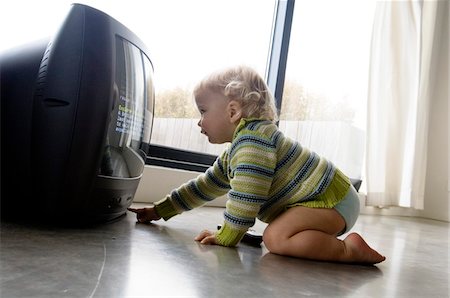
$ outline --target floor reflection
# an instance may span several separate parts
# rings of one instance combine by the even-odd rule
[[[300,297],[307,296],[330,297],[449,297],[449,223],[418,219],[391,217],[361,216],[353,229],[362,234],[369,244],[387,256],[387,260],[376,266],[362,266],[309,261],[270,254],[264,246],[257,247],[241,244],[236,248],[201,245],[193,239],[203,229],[214,230],[222,221],[223,209],[203,208],[175,217],[167,222],[162,221],[152,224],[136,224],[134,215],[129,214],[121,220],[110,224],[87,228],[66,228],[2,222],[1,229],[0,290],[3,297],[175,297]]]
[[[363,295],[359,289],[367,283],[372,283],[383,276],[382,270],[375,266],[363,266],[322,262],[318,262],[280,256],[269,253],[266,253],[261,259],[257,270],[265,284],[270,286],[270,291],[277,297],[285,297],[320,296],[324,294],[324,289],[326,289],[326,293],[331,294],[336,297],[346,297],[354,295]]]

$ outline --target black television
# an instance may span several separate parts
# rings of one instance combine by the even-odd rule
[[[103,12],[85,5],[73,4],[56,34],[50,39],[35,42],[6,51],[0,55],[1,105],[1,210],[2,218],[21,219],[39,219],[78,222],[103,222],[119,218],[131,204],[144,169],[146,155],[149,146],[153,120],[154,100],[153,69],[148,50],[142,41],[122,24]]]

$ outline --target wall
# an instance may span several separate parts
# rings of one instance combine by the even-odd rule
[[[197,177],[201,173],[183,170],[152,166],[145,166],[144,173],[134,198],[134,202],[150,203],[155,202],[165,197],[173,189],[188,181]],[[225,206],[226,198],[222,197],[215,200],[207,204],[209,206],[218,206],[222,207]]]

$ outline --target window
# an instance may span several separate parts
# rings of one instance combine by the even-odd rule
[[[374,3],[355,0],[336,1],[328,0],[318,1],[296,1],[294,11],[286,70],[286,75],[280,117],[280,129],[287,135],[299,141],[304,146],[328,158],[352,178],[360,178],[363,166],[365,139],[365,113],[367,93],[369,50]]]

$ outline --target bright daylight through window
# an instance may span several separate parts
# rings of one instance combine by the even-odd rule
[[[152,139],[152,143],[156,144],[212,154],[220,154],[226,145],[215,145],[209,144],[207,138],[201,134],[198,125],[199,115],[192,96],[192,91],[196,83],[211,72],[231,65],[244,64],[255,68],[264,76],[268,56],[275,4],[275,0],[249,0],[243,1],[181,1],[177,4],[181,6],[174,18],[148,20],[148,26],[153,33],[147,33],[153,40],[149,47],[154,50],[156,92],[156,107]],[[162,1],[156,14],[169,15],[173,14],[173,5]],[[160,28],[164,28],[163,32],[159,32]],[[180,25],[174,25],[175,20]]]

